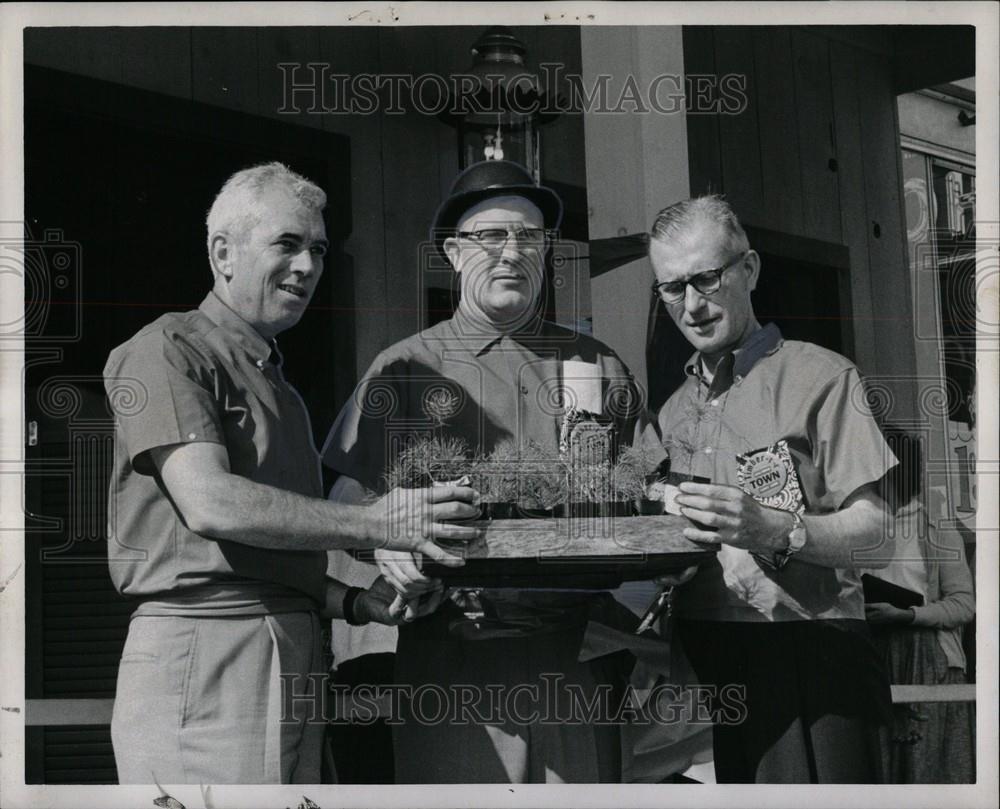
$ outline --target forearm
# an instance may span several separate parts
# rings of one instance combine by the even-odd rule
[[[332,502],[347,505],[360,505],[369,501],[370,495],[359,481],[346,475],[341,475],[335,482],[328,494],[328,500]],[[357,560],[373,566],[375,561],[372,553],[354,553],[355,548],[351,548],[351,555]]]
[[[164,488],[189,529],[209,538],[230,540],[253,546],[282,550],[345,550],[350,548],[371,549],[385,546],[408,551],[417,550],[444,564],[461,565],[462,559],[435,545],[435,538],[466,541],[477,538],[481,532],[474,527],[455,525],[448,521],[469,519],[478,513],[470,504],[477,494],[468,487],[443,486],[435,489],[395,490],[369,506],[335,503],[256,483],[230,472],[228,458],[223,447],[207,441],[159,448],[150,452]]]
[[[379,547],[383,527],[365,507],[331,502],[257,483],[231,473],[207,478],[199,498],[198,506],[185,516],[192,530],[209,537],[234,541],[253,546],[285,550],[322,550]]]
[[[938,560],[936,564],[939,581],[940,598],[936,601],[914,608],[914,624],[919,626],[952,629],[962,626],[972,621],[975,615],[975,597],[971,573],[963,553],[956,558]]]
[[[841,569],[859,567],[877,568],[885,566],[892,555],[892,548],[885,545],[887,532],[884,511],[865,501],[860,501],[837,512],[820,515],[805,515],[803,521],[807,534],[807,543],[795,558],[801,561],[825,567]]]
[[[956,594],[943,600],[912,608],[914,613],[914,624],[923,627],[933,627],[945,629],[952,629],[969,624],[974,616],[974,598],[969,594]]]
[[[682,514],[692,520],[692,524],[684,529],[684,536],[695,541],[727,544],[759,554],[770,555],[790,548],[791,539],[799,540],[793,515],[787,511],[764,506],[736,486],[686,481],[680,484],[681,493],[675,497]],[[836,513],[804,516],[803,523],[806,533],[805,543],[797,542],[796,560],[830,568],[875,567],[885,566],[892,555],[886,536],[887,517],[884,504],[872,487],[866,486],[853,493]]]

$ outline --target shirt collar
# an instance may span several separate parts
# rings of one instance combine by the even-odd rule
[[[735,352],[734,373],[735,377],[745,377],[762,358],[777,351],[783,341],[781,333],[776,324],[770,323],[765,326],[754,331]]]
[[[523,326],[514,332],[504,332],[497,329],[489,322],[478,319],[474,320],[459,308],[452,317],[449,324],[454,335],[464,348],[475,356],[483,354],[495,344],[505,337],[514,338],[521,336],[538,334],[541,327],[540,316],[534,317]]]
[[[247,353],[259,367],[264,362],[270,361],[280,365],[281,357],[274,340],[268,341],[261,335],[246,321],[218,297],[214,291],[210,291],[199,306],[199,310],[217,326],[225,330]]]
[[[733,367],[734,378],[738,381],[749,374],[755,365],[765,356],[772,354],[779,349],[783,341],[780,330],[775,323],[770,323],[765,326],[754,330],[734,352],[735,357]],[[690,358],[685,366],[685,374],[702,380],[700,352],[696,352]]]

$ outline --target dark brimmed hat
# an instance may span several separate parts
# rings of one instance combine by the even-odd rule
[[[437,210],[432,225],[431,238],[440,254],[446,257],[443,248],[444,241],[452,235],[462,215],[471,207],[489,198],[504,196],[517,196],[527,199],[538,207],[543,215],[545,228],[551,230],[557,229],[561,223],[563,208],[561,200],[552,189],[536,185],[525,168],[511,161],[490,160],[473,164],[458,175],[453,184],[449,196]]]

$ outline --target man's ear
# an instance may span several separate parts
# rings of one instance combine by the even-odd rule
[[[456,272],[460,272],[458,265],[458,259],[460,248],[458,241],[455,237],[448,237],[443,243],[443,248],[446,255]]]
[[[210,262],[214,274],[223,276],[227,280],[232,279],[234,259],[233,253],[234,245],[233,240],[224,232],[219,231],[212,234],[209,247]]]
[[[747,274],[747,283],[750,291],[755,290],[756,285],[759,275],[761,263],[759,255],[755,251],[751,249],[744,260],[744,267]]]

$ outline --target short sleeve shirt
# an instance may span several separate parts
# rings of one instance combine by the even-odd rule
[[[531,329],[512,336],[482,329],[458,315],[397,343],[379,354],[335,422],[323,449],[323,462],[331,468],[357,480],[368,489],[381,494],[385,489],[384,472],[394,462],[402,443],[415,433],[439,433],[463,438],[473,452],[489,453],[500,440],[511,439],[522,445],[529,440],[555,453],[558,449],[559,432],[566,403],[562,397],[565,361],[597,364],[601,379],[602,412],[612,417],[617,435],[631,437],[635,416],[639,409],[639,395],[628,369],[610,348],[590,337],[544,321],[536,321]]]
[[[275,550],[201,536],[189,530],[171,501],[148,456],[151,449],[193,442],[213,442],[225,447],[232,473],[253,481],[308,496],[322,497],[321,477],[307,412],[300,397],[282,377],[278,350],[211,292],[196,311],[165,314],[111,353],[104,372],[106,389],[116,416],[114,469],[110,485],[109,562],[112,580],[122,594],[152,601],[169,599],[190,609],[219,614],[259,613],[298,608],[324,597],[326,552]]]
[[[724,375],[718,369],[711,385],[701,378],[697,354],[688,365],[686,379],[658,413],[658,440],[669,453],[673,472],[703,477],[720,484],[741,485],[738,473],[740,462],[785,441],[806,514],[836,512],[856,489],[879,482],[896,461],[871,415],[857,369],[844,357],[810,343],[783,340],[773,323],[756,331],[733,357]],[[757,621],[864,618],[863,597],[858,571],[813,565],[794,558],[781,570],[773,570],[744,550],[723,544],[715,561],[702,567],[693,580],[679,590],[678,612],[690,618],[710,620]]]

